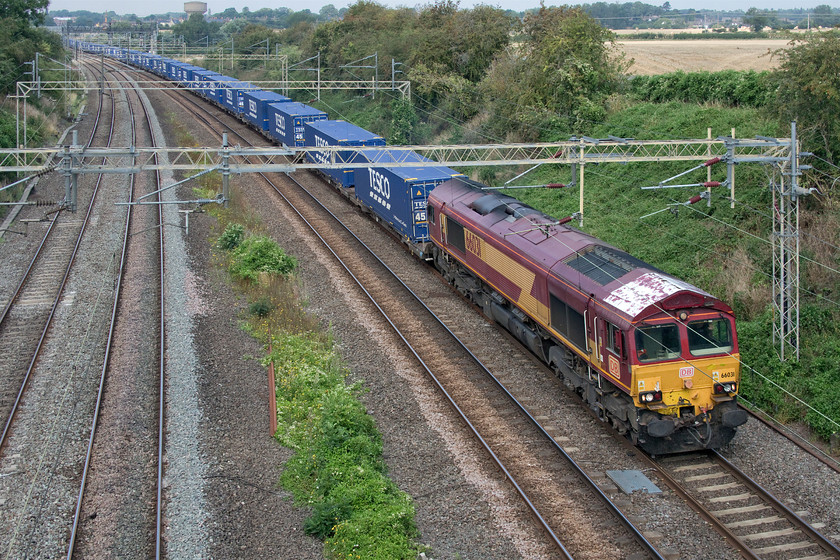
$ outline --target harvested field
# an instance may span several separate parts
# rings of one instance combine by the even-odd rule
[[[700,71],[741,70],[770,70],[777,66],[779,58],[771,56],[774,51],[786,47],[790,41],[781,39],[730,40],[720,39],[706,40],[630,40],[617,42],[618,48],[626,53],[627,57],[636,60],[629,70],[629,74],[646,75],[662,74],[682,70],[688,72]]]

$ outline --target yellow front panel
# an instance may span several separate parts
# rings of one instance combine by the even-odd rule
[[[664,408],[654,406],[650,407],[663,414],[676,413],[678,408],[692,404],[696,409],[712,409],[715,403],[712,399],[714,383],[722,381],[739,381],[739,354],[700,359],[692,359],[690,363],[685,361],[633,366],[633,375],[631,385],[631,396],[639,407],[638,396],[640,392],[662,390]]]

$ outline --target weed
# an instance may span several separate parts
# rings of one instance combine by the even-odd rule
[[[234,250],[240,246],[245,236],[245,228],[240,224],[232,223],[227,226],[217,242],[217,246],[222,249],[228,251]]]

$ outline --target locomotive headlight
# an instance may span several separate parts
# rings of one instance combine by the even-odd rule
[[[727,383],[716,383],[714,386],[714,393],[717,394],[732,393],[736,392],[737,388],[737,383],[733,382]]]
[[[646,404],[656,402],[662,400],[662,391],[653,391],[649,392],[639,393],[639,400],[642,404]]]

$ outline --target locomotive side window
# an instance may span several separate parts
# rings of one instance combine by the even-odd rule
[[[676,324],[667,324],[658,326],[646,326],[637,328],[636,333],[636,350],[638,358],[641,362],[647,362],[657,360],[667,360],[676,358],[680,356],[680,343],[679,330]]]
[[[466,249],[464,227],[458,222],[450,217],[447,220],[447,242],[451,245],[459,249],[461,252],[466,253]]]
[[[551,293],[550,300],[551,325],[553,329],[566,337],[580,349],[586,349],[586,334],[583,314],[582,315],[555,296]]]
[[[427,204],[427,217],[429,224],[433,225],[436,223],[435,220],[435,215],[434,208],[431,204]]]
[[[623,334],[617,326],[607,322],[606,324],[607,342],[607,348],[617,355],[623,357]]]
[[[689,322],[687,326],[688,336],[689,350],[693,356],[702,356],[720,353],[731,352],[733,348],[732,338],[729,323],[727,320],[721,318],[717,319],[695,321]]]

